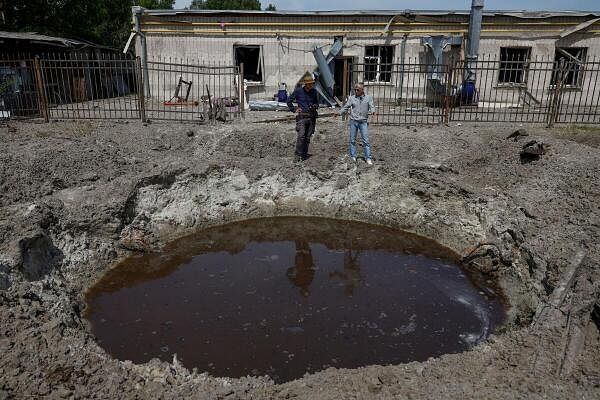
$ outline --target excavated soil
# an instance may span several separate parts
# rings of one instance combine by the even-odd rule
[[[504,124],[399,127],[371,126],[371,141],[376,164],[370,168],[362,161],[353,164],[346,154],[346,136],[343,121],[324,118],[319,123],[307,162],[293,162],[294,127],[292,122],[252,123],[276,114],[255,113],[243,123],[198,126],[175,123],[103,122],[11,122],[0,127],[0,398],[291,399],[388,398],[589,399],[600,398],[600,184],[600,128],[526,127],[529,137],[505,138],[520,126]],[[505,327],[469,351],[406,364],[343,369],[330,368],[281,385],[266,377],[226,378],[184,368],[175,355],[170,363],[154,359],[144,365],[113,359],[97,344],[85,317],[85,292],[109,269],[131,254],[155,251],[170,241],[206,227],[249,218],[291,215],[320,216],[361,221],[407,230],[432,239],[462,255],[463,262],[499,283],[510,306]],[[534,139],[544,143],[545,154],[529,163],[518,157],[524,143]]]

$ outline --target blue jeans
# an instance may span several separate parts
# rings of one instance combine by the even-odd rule
[[[360,133],[363,145],[364,155],[366,160],[372,159],[371,158],[370,146],[368,136],[368,125],[367,121],[350,120],[349,128],[350,138],[350,153],[351,157],[356,158],[356,141],[357,131],[360,131]]]

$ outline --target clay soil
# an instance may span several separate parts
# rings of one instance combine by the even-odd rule
[[[253,123],[283,114],[255,113],[242,122],[203,126],[175,123],[105,122],[16,122],[0,125],[0,398],[289,399],[454,398],[493,399],[600,399],[600,148],[600,128],[526,126],[528,137],[505,138],[520,126],[507,124],[468,124],[444,126],[370,126],[375,165],[369,168],[364,161],[352,162],[346,154],[347,140],[343,121],[321,118],[311,145],[312,158],[294,163],[292,151],[295,136],[293,122]],[[206,227],[255,216],[311,215],[358,220],[404,229],[436,240],[461,255],[465,264],[488,275],[503,288],[509,308],[505,327],[469,351],[401,365],[372,365],[350,370],[330,368],[278,386],[267,377],[228,378],[188,369],[174,355],[171,362],[155,360],[141,365],[112,358],[95,341],[85,317],[84,292],[118,261],[134,253],[154,251],[169,241]],[[524,143],[534,139],[545,144],[546,152],[537,160],[523,163],[518,155]]]

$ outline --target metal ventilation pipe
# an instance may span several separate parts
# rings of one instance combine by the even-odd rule
[[[484,0],[472,0],[468,33],[467,63],[467,75],[465,80],[469,82],[476,82],[476,62],[478,58],[480,37],[481,33],[482,16],[484,4]]]

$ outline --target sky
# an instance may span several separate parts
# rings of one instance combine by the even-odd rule
[[[269,3],[274,4],[278,10],[342,10],[346,9],[400,10],[410,9],[417,10],[466,10],[470,8],[471,0],[378,0],[360,1],[338,0],[260,0],[264,9]],[[600,0],[485,0],[485,9],[490,10],[567,10],[600,11]],[[176,0],[175,8],[184,8],[190,4],[192,0]]]

